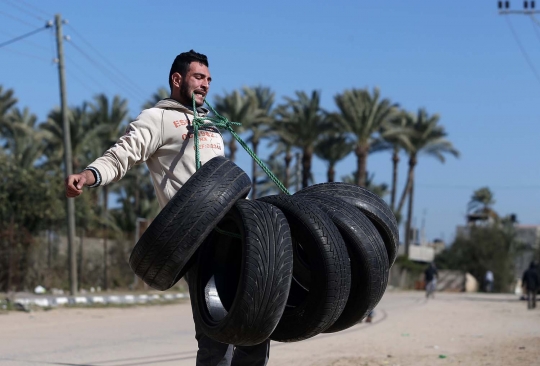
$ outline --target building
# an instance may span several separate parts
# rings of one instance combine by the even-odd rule
[[[516,237],[516,241],[520,243],[514,264],[514,272],[515,278],[520,278],[540,249],[540,225],[523,225],[515,224],[514,226]],[[456,231],[456,237],[469,237],[471,226],[457,226]]]

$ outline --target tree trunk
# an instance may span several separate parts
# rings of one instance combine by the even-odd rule
[[[391,208],[393,212],[395,208],[395,204],[397,185],[398,168],[399,160],[399,149],[398,147],[394,147],[392,158],[393,170],[392,180],[391,199]]]
[[[52,240],[51,235],[52,237],[52,231],[50,228],[50,223],[49,225],[49,229],[47,232],[47,244],[48,248],[47,261],[47,265],[49,270],[51,269],[52,265]]]
[[[229,143],[229,158],[233,163],[235,160],[235,156],[237,149],[236,142],[235,138],[231,135]]]
[[[252,186],[251,199],[255,200],[257,197],[257,169],[258,165],[255,159],[252,159]],[[257,156],[258,144],[259,143],[257,140],[253,140],[252,143],[252,149],[255,155],[256,156]]]
[[[78,276],[79,292],[82,288],[83,276],[83,272],[84,256],[83,243],[85,232],[84,228],[82,228],[81,227],[79,236],[80,240],[79,247],[79,258],[78,271],[79,271]]]
[[[301,174],[300,161],[301,157],[299,152],[297,152],[296,155],[296,191],[299,191],[300,189]]]
[[[285,159],[285,178],[283,183],[284,183],[285,188],[289,189],[290,179],[290,164],[292,160],[292,157],[291,150],[290,146],[287,146],[286,150]]]
[[[406,184],[403,191],[397,208],[395,212],[397,216],[400,216],[403,207],[405,202],[406,197],[409,192],[411,184],[411,177],[412,175],[410,163],[409,165],[408,176]]]
[[[302,162],[302,188],[306,188],[309,184],[309,180],[311,173],[311,171],[312,149],[308,147],[303,149]]]
[[[367,157],[369,149],[369,145],[365,146],[357,145],[355,151],[357,158],[357,185],[361,187],[365,187],[366,179],[367,161]]]
[[[409,256],[409,252],[411,237],[411,230],[413,211],[414,186],[414,169],[417,162],[415,155],[412,155],[410,159],[409,164],[410,168],[409,169],[410,173],[409,178],[410,182],[409,197],[409,203],[405,233],[406,231],[405,238],[405,255],[407,259]]]
[[[334,163],[330,163],[328,168],[327,175],[328,182],[334,182],[335,180],[335,165]]]
[[[108,235],[107,224],[106,224],[108,209],[108,187],[103,185],[103,209],[102,213],[103,227],[103,282],[103,290],[108,290],[108,241],[107,239]]]

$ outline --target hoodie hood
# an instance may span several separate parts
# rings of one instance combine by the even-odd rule
[[[176,109],[186,113],[193,114],[193,110],[192,107],[188,107],[175,100],[171,98],[167,98],[162,100],[161,100],[154,106],[155,108],[168,109]],[[206,116],[209,112],[209,110],[203,107],[197,107],[197,113],[202,116]]]

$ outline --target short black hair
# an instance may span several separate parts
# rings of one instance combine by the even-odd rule
[[[185,52],[178,55],[176,57],[172,64],[169,75],[169,85],[172,93],[172,82],[171,78],[174,73],[177,72],[183,77],[186,75],[190,65],[193,62],[198,62],[208,67],[209,67],[207,56],[203,54],[198,53],[193,50],[188,51],[190,52]]]

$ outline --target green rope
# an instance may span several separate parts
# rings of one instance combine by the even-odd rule
[[[232,128],[233,125],[242,125],[239,123],[230,121],[225,117],[218,114],[212,106],[205,99],[204,102],[216,116],[214,117],[199,117],[197,111],[195,103],[194,92],[192,95],[194,117],[192,122],[195,136],[195,146],[196,168],[200,169],[200,161],[199,142],[198,133],[199,127],[204,125],[211,126],[228,130],[231,134],[269,177],[284,193],[290,195],[289,191],[283,184],[270,170],[249,147]]]

